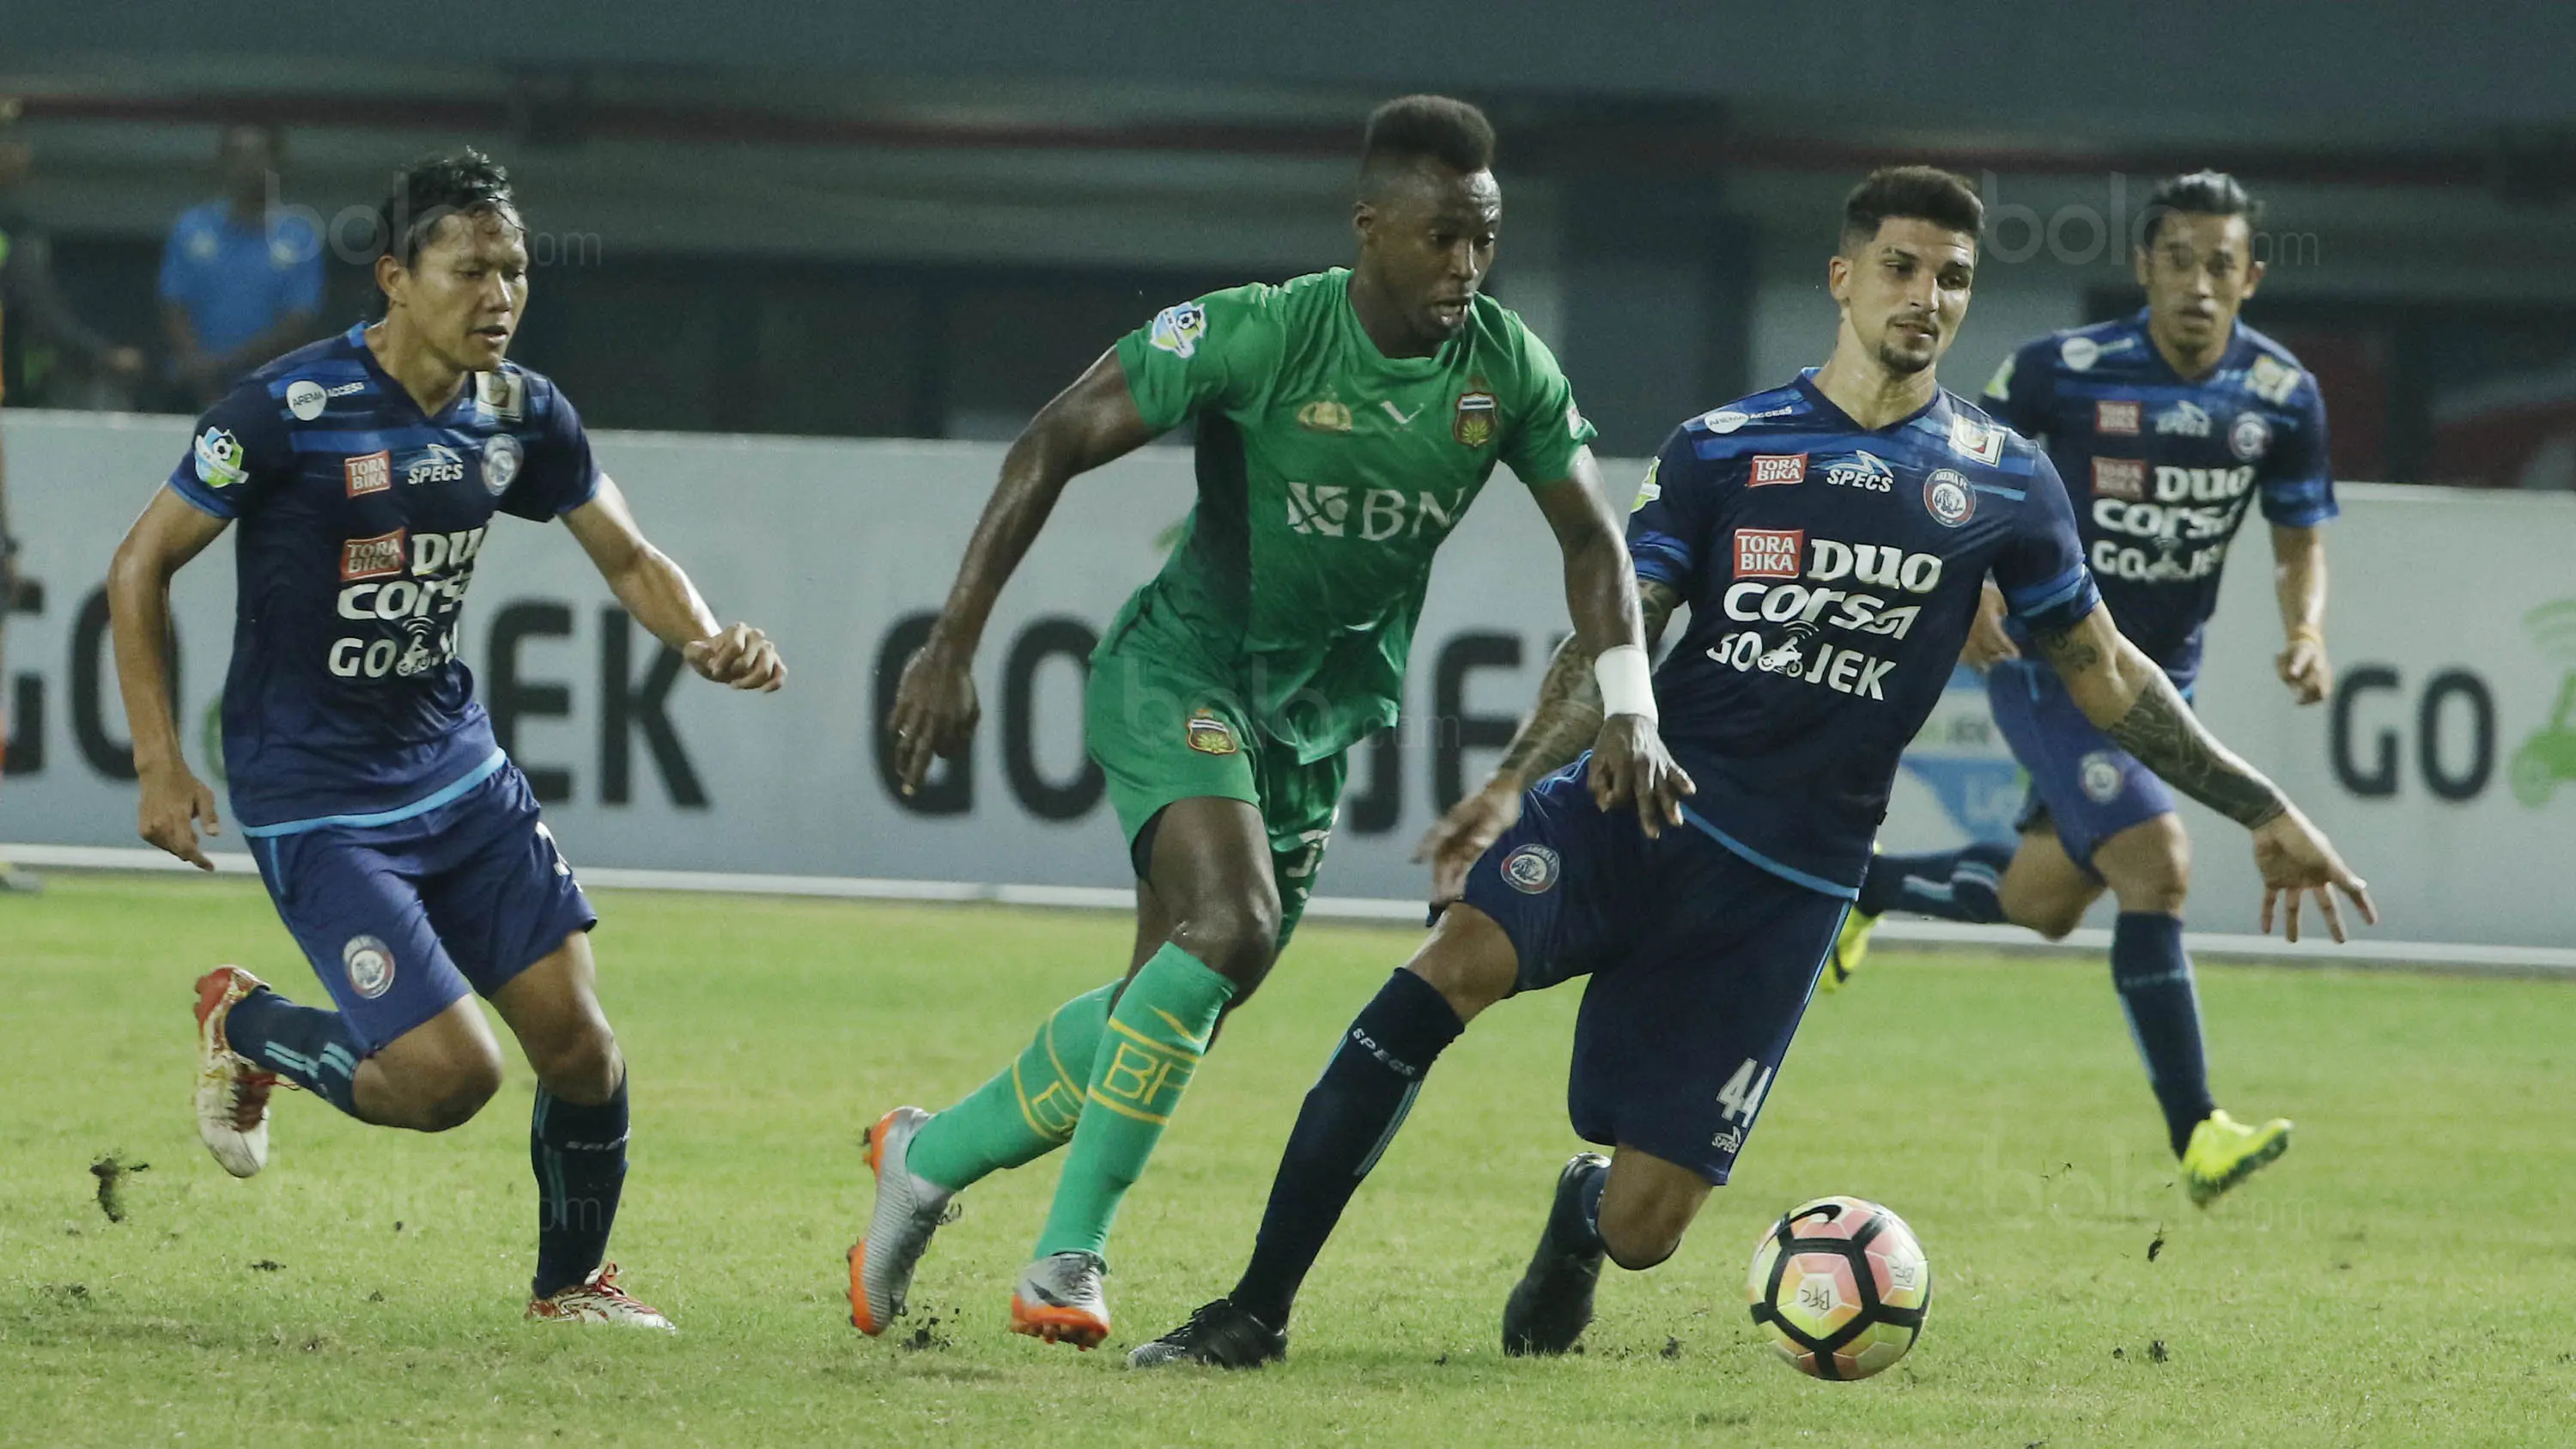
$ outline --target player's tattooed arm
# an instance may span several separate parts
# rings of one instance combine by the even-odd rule
[[[2072,627],[2039,630],[2035,641],[2087,718],[2178,790],[2249,828],[2256,868],[2266,887],[2260,915],[2262,930],[2269,932],[2278,906],[2286,902],[2286,936],[2298,941],[2303,901],[2313,892],[2336,941],[2347,938],[2337,893],[2355,903],[2365,920],[2376,925],[2379,913],[2364,881],[2339,856],[2331,843],[2274,784],[2232,753],[2202,726],[2163,671],[2116,630],[2106,609],[2097,607]]]
[[[1495,773],[1519,790],[1577,758],[1595,740],[1603,719],[1599,689],[1592,670],[1593,653],[1583,648],[1578,637],[1570,634],[1556,649],[1540,688],[1536,708],[1517,730]],[[1651,654],[1680,601],[1672,587],[1652,580],[1639,583],[1643,643]]]
[[[1115,350],[1109,351],[1039,412],[1008,450],[995,488],[969,541],[948,597],[927,639],[907,660],[885,728],[890,734],[904,794],[913,794],[926,777],[935,756],[954,757],[966,746],[981,715],[969,668],[999,593],[1035,540],[1069,480],[1142,446],[1154,436],[1138,408]]]
[[[2253,830],[2286,812],[2289,801],[2274,784],[2222,744],[2202,725],[2165,673],[2113,628],[2106,609],[2097,608],[2071,628],[2038,633],[2037,643],[2089,720],[2180,792]]]

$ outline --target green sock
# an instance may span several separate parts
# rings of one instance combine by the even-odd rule
[[[1231,983],[1180,947],[1167,943],[1136,974],[1112,1011],[1090,1078],[1086,1108],[1076,1129],[1036,1256],[1079,1250],[1101,1255],[1121,1197],[1140,1175],[1203,1054],[1225,1004],[1235,993]]]
[[[1120,983],[1115,981],[1065,1002],[1050,1016],[1016,1060],[972,1093],[936,1115],[915,1135],[907,1156],[908,1168],[916,1175],[953,1193],[998,1170],[1020,1166],[1062,1145],[1072,1136],[1080,1116],[1089,1074]]]

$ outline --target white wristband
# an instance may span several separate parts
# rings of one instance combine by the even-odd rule
[[[1594,660],[1594,674],[1602,698],[1605,717],[1620,715],[1638,715],[1653,723],[1659,719],[1652,689],[1650,665],[1646,652],[1640,646],[1624,645],[1604,650]]]

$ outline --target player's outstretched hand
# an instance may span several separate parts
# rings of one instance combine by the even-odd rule
[[[2321,639],[2303,636],[2293,640],[2276,658],[2276,668],[2283,683],[2288,686],[2299,705],[2310,705],[2320,702],[2332,692],[2333,677],[2331,665]]]
[[[1681,799],[1695,792],[1695,784],[1668,754],[1655,723],[1642,715],[1622,714],[1606,718],[1594,744],[1589,771],[1590,788],[1599,808],[1606,812],[1633,800],[1648,838],[1658,837],[1665,826],[1682,824]]]
[[[2356,904],[2367,924],[2378,924],[2378,911],[2365,882],[2346,865],[2326,838],[2294,805],[2252,832],[2255,863],[2265,885],[2260,924],[2266,935],[2272,929],[2276,904],[2286,898],[2285,935],[2291,943],[2300,940],[2302,902],[2307,892],[2315,892],[2334,941],[2345,942],[2347,933],[2335,892],[2339,890]]]
[[[886,726],[892,735],[903,793],[912,796],[926,777],[934,757],[957,758],[970,741],[980,717],[980,708],[970,671],[971,660],[935,636],[912,653],[905,665]]]
[[[1497,779],[1459,801],[1424,835],[1411,858],[1417,863],[1427,861],[1432,865],[1431,905],[1441,908],[1461,898],[1467,872],[1500,835],[1515,825],[1521,812],[1522,792],[1513,782]]]
[[[1981,674],[1999,661],[2020,658],[2020,651],[2004,628],[2006,605],[1999,589],[1989,582],[1983,589],[1968,639],[1962,649],[1962,661]]]
[[[221,833],[214,793],[191,773],[183,762],[146,771],[140,776],[141,794],[137,820],[140,836],[156,847],[203,870],[213,871],[213,864],[200,847],[196,824],[201,820],[208,835]]]
[[[684,660],[704,678],[743,691],[773,692],[783,686],[788,674],[774,643],[760,630],[746,624],[737,624],[705,639],[690,642],[683,647]]]

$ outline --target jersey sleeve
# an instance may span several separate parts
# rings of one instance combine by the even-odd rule
[[[547,382],[531,389],[543,404],[536,412],[538,434],[525,445],[524,459],[517,474],[496,504],[500,511],[542,523],[581,507],[595,496],[602,476],[595,462],[587,435],[576,409],[560,390]],[[487,442],[485,466],[491,467],[490,446]]]
[[[2007,357],[1984,388],[1982,403],[1990,413],[2026,437],[2037,437],[2049,433],[2055,371],[2051,363],[2057,339],[2045,336],[2023,346]]]
[[[2098,608],[2101,599],[2086,563],[2066,487],[2045,453],[2036,453],[2031,480],[2013,532],[1991,568],[2012,614],[2038,633],[2063,632]]]
[[[1214,293],[1165,308],[1147,324],[1121,338],[1115,349],[1138,411],[1150,429],[1159,434],[1206,410],[1221,411],[1253,401],[1276,370],[1283,350],[1277,288],[1249,286]]]
[[[1663,583],[1685,598],[1696,597],[1713,500],[1705,465],[1697,456],[1688,426],[1674,430],[1644,475],[1627,528],[1627,541],[1638,581]]]
[[[2305,378],[2291,408],[2297,423],[2274,447],[2259,482],[2260,508],[2267,521],[2280,527],[2315,527],[2340,513],[2333,489],[2325,409],[2312,374]]]
[[[1505,439],[1500,458],[1524,484],[1532,487],[1569,478],[1575,455],[1593,439],[1597,430],[1580,413],[1569,384],[1550,349],[1514,317],[1512,324],[1519,352],[1522,390],[1510,435]]]
[[[167,486],[200,512],[228,520],[255,515],[270,494],[293,477],[294,453],[280,401],[271,395],[266,381],[245,379],[197,421],[188,451],[167,479]]]

